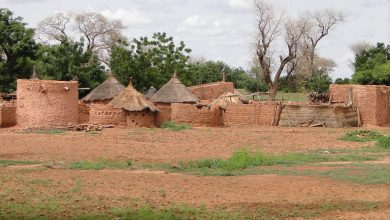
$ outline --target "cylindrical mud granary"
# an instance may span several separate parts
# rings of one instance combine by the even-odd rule
[[[74,124],[78,123],[78,81],[63,81],[41,80],[25,80],[19,79],[17,82],[17,125],[23,127],[42,127],[65,126],[70,123]]]

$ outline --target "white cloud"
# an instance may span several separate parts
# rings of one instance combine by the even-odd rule
[[[251,5],[252,1],[250,0],[229,0],[229,5],[234,8],[247,9],[251,8]]]
[[[184,24],[190,27],[202,27],[206,25],[206,21],[203,19],[198,15],[195,15],[188,17],[184,20]]]
[[[148,17],[144,16],[141,12],[136,9],[129,11],[121,9],[119,9],[115,11],[112,11],[107,9],[103,11],[100,13],[107,17],[113,19],[121,20],[125,25],[129,25],[142,24],[150,23],[151,21]]]

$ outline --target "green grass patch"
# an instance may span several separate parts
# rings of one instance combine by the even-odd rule
[[[70,169],[92,170],[111,169],[126,169],[131,168],[133,163],[131,159],[124,161],[118,161],[103,159],[101,159],[97,161],[81,161],[70,164]]]
[[[30,165],[37,164],[41,163],[39,161],[35,161],[21,160],[0,160],[0,165],[6,166],[13,165]]]
[[[166,129],[168,129],[172,131],[179,131],[188,130],[192,129],[192,126],[187,124],[179,124],[173,121],[168,121],[163,123],[162,122],[161,128]]]
[[[211,169],[216,169],[228,171],[231,171],[261,166],[288,165],[294,165],[310,163],[323,162],[350,161],[357,162],[372,160],[376,160],[378,157],[372,156],[350,154],[340,155],[326,154],[318,152],[306,153],[289,153],[277,155],[269,154],[265,154],[261,152],[253,152],[247,149],[241,149],[233,153],[231,157],[225,160],[221,159],[211,159],[192,161],[180,162],[177,168],[178,170],[189,171]]]
[[[390,150],[390,137],[386,136],[382,137],[381,136],[378,140],[377,146],[381,148],[383,148],[389,150]]]
[[[57,135],[61,135],[66,133],[68,131],[65,129],[33,129],[29,130],[25,130],[23,133],[29,134],[27,133],[40,134]]]
[[[378,140],[384,137],[384,135],[379,132],[375,130],[354,130],[356,131],[347,132],[345,136],[340,139],[346,141],[359,142],[378,141]]]

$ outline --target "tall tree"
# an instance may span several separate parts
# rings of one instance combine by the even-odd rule
[[[184,73],[191,50],[185,46],[184,42],[181,40],[177,46],[172,37],[168,37],[166,33],[155,33],[150,40],[148,37],[142,37],[139,39],[134,39],[129,47],[120,47],[116,46],[113,48],[112,55],[110,62],[110,66],[114,73],[123,84],[127,84],[130,78],[133,77],[133,83],[138,90],[145,91],[151,86],[158,88],[167,82],[171,77],[173,72],[177,70],[180,77]]]
[[[276,92],[280,84],[280,78],[284,72],[286,80],[293,74],[297,72],[298,66],[301,66],[299,72],[306,71],[309,76],[313,73],[315,69],[314,64],[316,47],[323,38],[328,35],[331,29],[339,22],[343,20],[342,14],[331,9],[319,12],[306,12],[304,16],[300,16],[299,19],[293,19],[286,17],[283,13],[278,15],[271,5],[264,0],[255,0],[255,4],[258,18],[257,23],[257,35],[256,53],[264,80],[267,85],[269,93],[269,97],[271,100],[275,98]],[[283,35],[283,41],[285,45],[285,50],[286,54],[277,54],[277,60],[274,56],[278,50],[276,48],[278,42],[277,38]],[[306,69],[302,68],[302,63],[306,63]]]
[[[110,19],[99,13],[93,12],[68,13],[60,12],[45,19],[38,24],[38,37],[45,45],[53,42],[58,43],[65,41],[74,41],[73,35],[84,38],[85,45],[85,49],[94,53],[99,59],[103,63],[107,64],[112,51],[110,49],[117,45],[127,44],[126,40],[122,33],[125,28],[120,20]]]
[[[32,72],[32,61],[36,56],[37,46],[33,38],[34,34],[33,29],[27,28],[21,17],[14,17],[14,15],[9,9],[0,9],[0,91],[9,92],[16,90],[16,78],[28,78]]]
[[[36,63],[36,68],[38,75],[41,79],[60,80],[79,80],[79,87],[86,87],[92,89],[101,83],[106,77],[103,66],[100,63],[97,57],[89,50],[84,50],[84,42],[74,42],[65,40],[59,44],[51,45],[42,45],[39,50],[38,56],[38,60]],[[83,97],[89,91],[81,90],[80,93],[80,97]]]

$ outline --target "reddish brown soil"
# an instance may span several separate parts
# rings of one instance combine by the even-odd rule
[[[99,135],[94,135],[83,133],[70,132],[61,135],[33,134],[18,133],[7,130],[0,130],[0,159],[24,159],[44,161],[64,161],[95,160],[100,158],[115,159],[126,159],[130,158],[137,161],[166,162],[176,162],[182,160],[189,160],[205,158],[227,158],[237,149],[248,147],[254,150],[261,150],[267,153],[274,153],[304,151],[326,148],[353,148],[366,146],[366,143],[358,143],[346,142],[338,140],[348,129],[306,128],[261,127],[257,128],[199,128],[182,132],[174,132],[163,130],[125,129],[106,129]]]
[[[180,174],[169,174],[161,171],[119,170],[103,170],[95,171],[60,169],[45,169],[38,165],[0,167],[0,195],[1,201],[23,204],[27,202],[43,204],[51,198],[67,208],[64,215],[70,215],[69,207],[81,209],[86,211],[107,210],[111,207],[126,207],[141,204],[164,206],[183,203],[192,206],[227,207],[248,206],[266,204],[277,207],[299,204],[306,205],[320,205],[325,202],[346,204],[358,201],[367,202],[378,202],[382,204],[390,204],[390,187],[386,185],[362,185],[326,178],[295,176],[257,175],[226,177],[203,177]],[[197,128],[193,130],[181,132],[172,132],[163,130],[127,129],[106,129],[99,135],[71,132],[62,135],[26,134],[9,130],[0,130],[0,159],[14,159],[66,162],[84,160],[95,160],[100,158],[119,159],[131,158],[140,161],[162,162],[166,163],[204,158],[227,158],[236,150],[245,147],[270,153],[306,151],[327,148],[358,148],[368,144],[338,141],[348,129],[300,128],[259,127],[261,128]],[[387,215],[389,206],[369,213],[362,213],[358,211],[332,213],[324,218],[364,219],[366,215],[372,219]],[[306,165],[295,168],[299,170],[321,170],[332,169],[325,166],[311,166]]]

